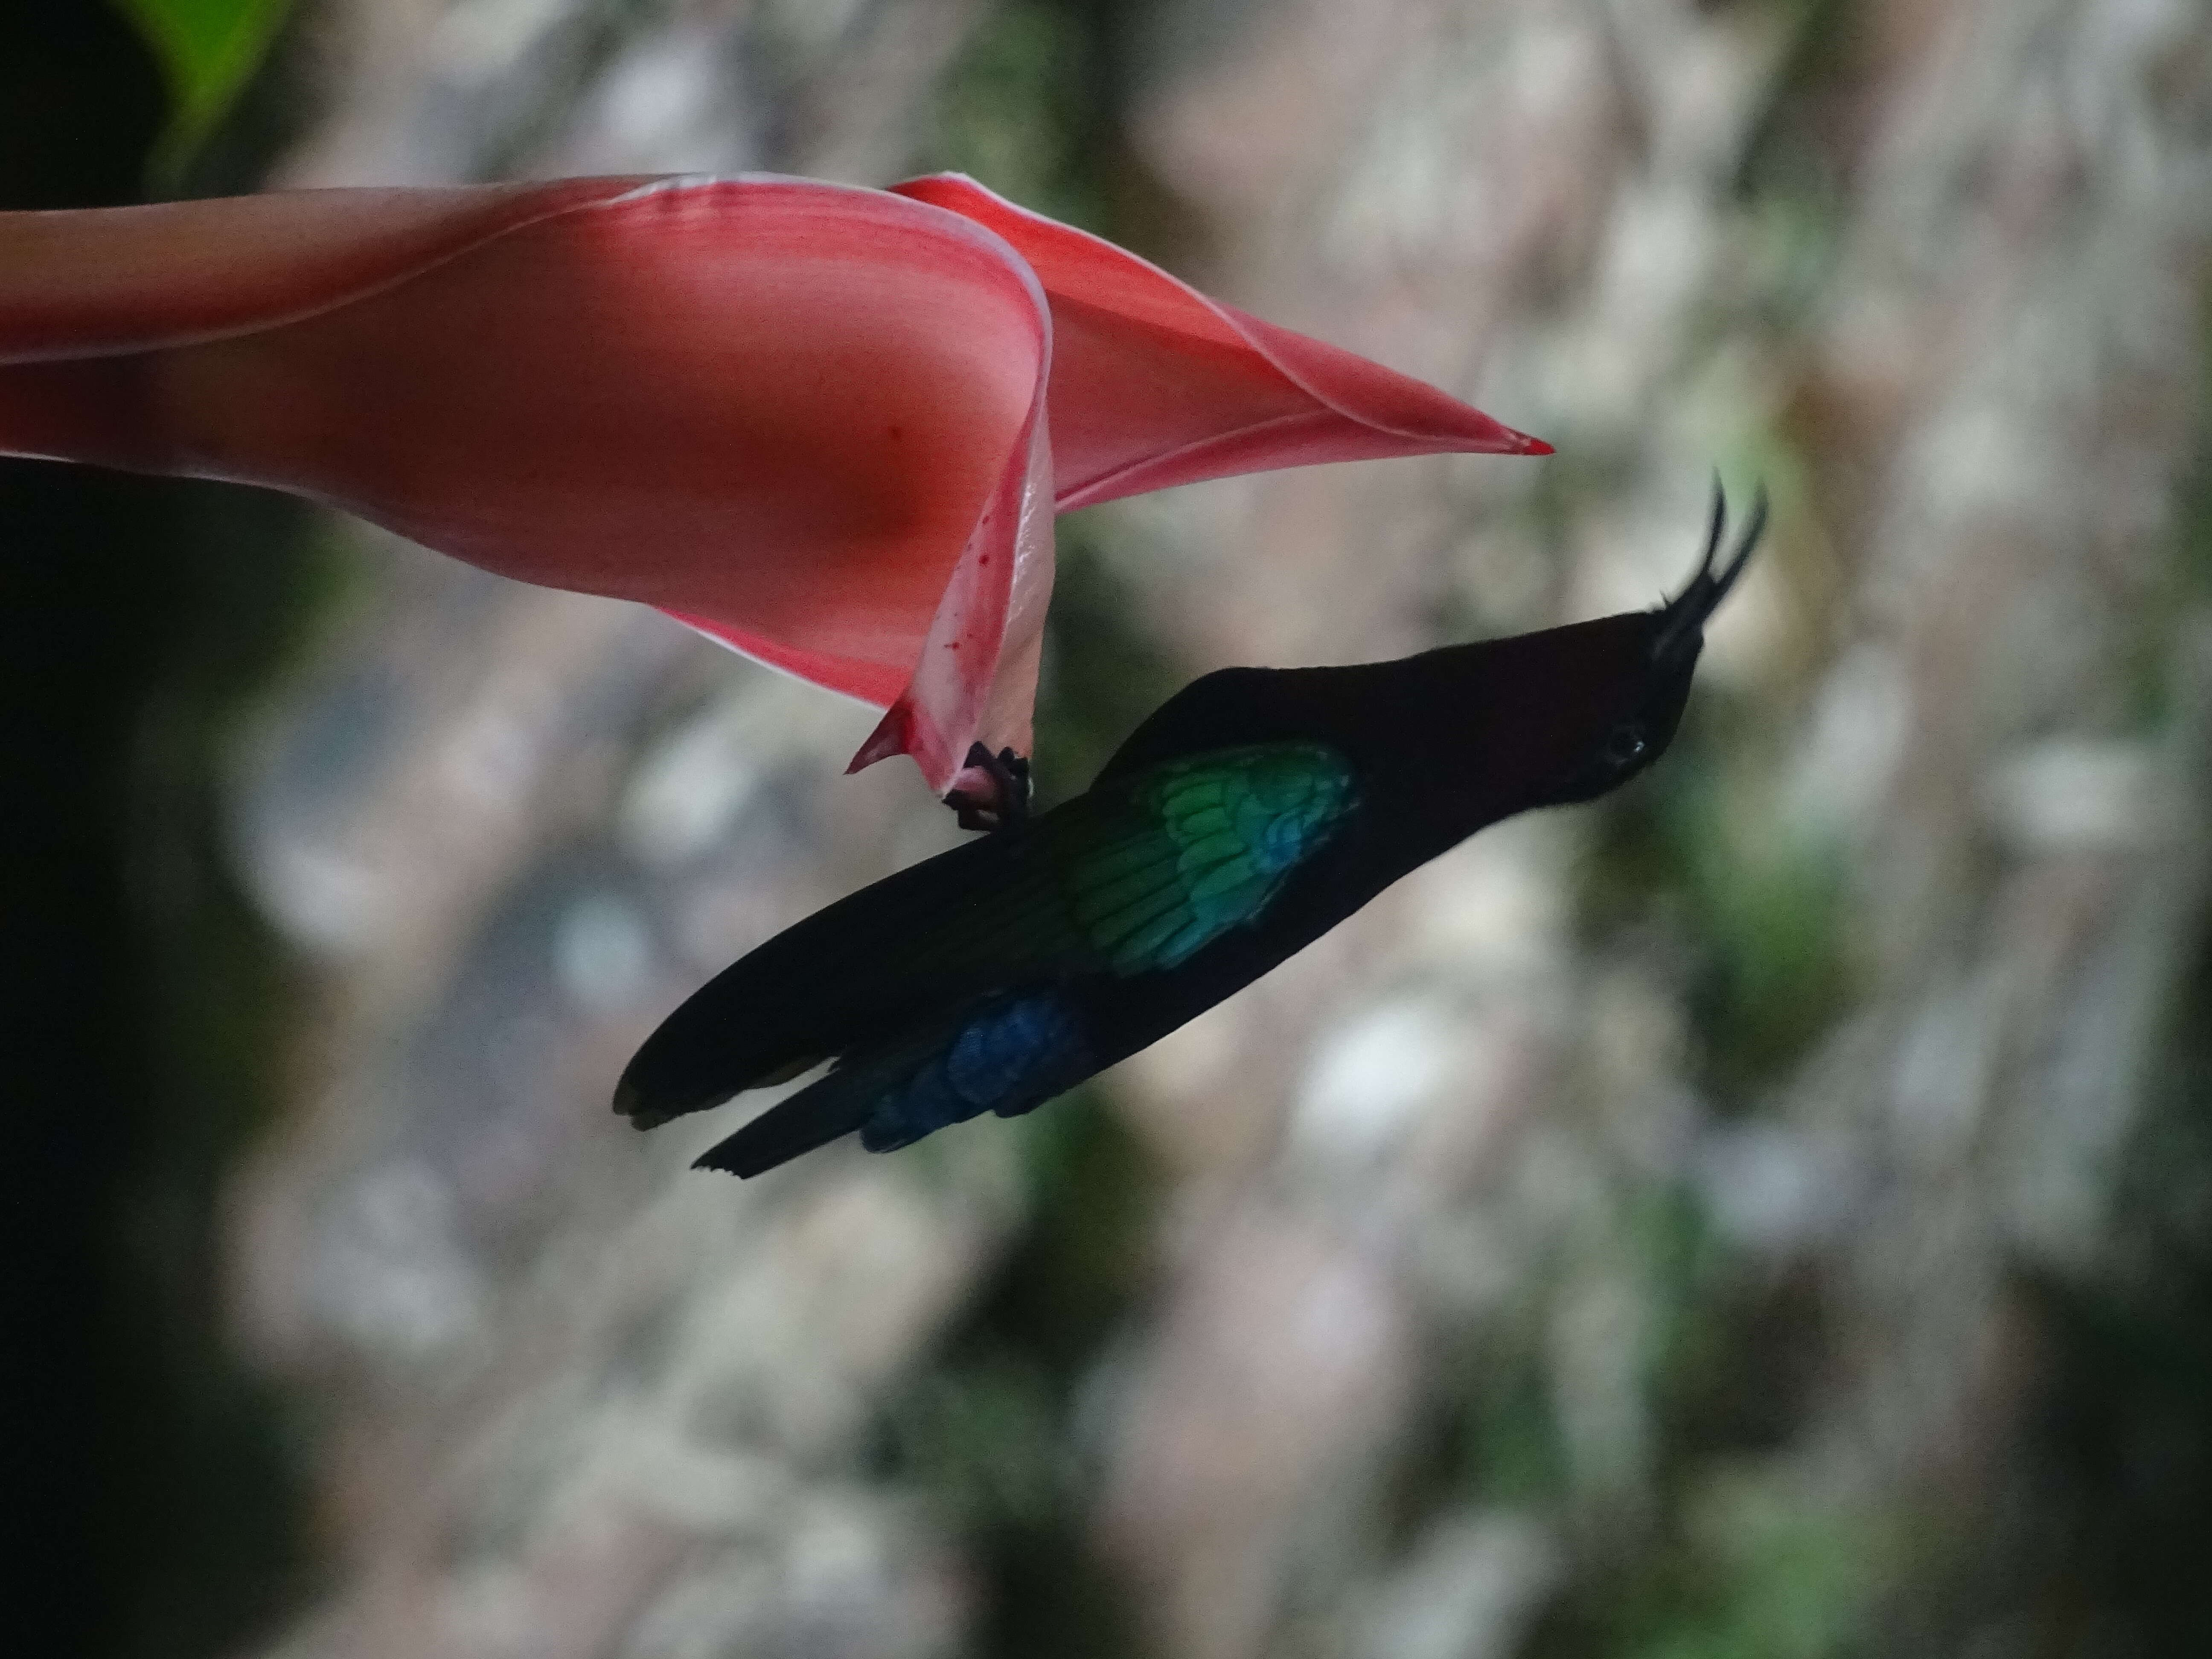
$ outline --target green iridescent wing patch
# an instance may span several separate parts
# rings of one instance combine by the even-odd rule
[[[1356,801],[1355,782],[1344,757],[1323,744],[1284,742],[1213,752],[1152,768],[1133,781],[1121,809],[1068,823],[1066,846],[1053,852],[1068,920],[1084,942],[1118,975],[1173,969],[1233,927],[1251,921],[1262,912],[1291,871],[1326,842]]]
[[[1358,800],[1351,766],[1337,750],[1316,743],[1285,742],[1218,750],[1160,764],[1079,798],[1031,823],[988,879],[949,891],[921,887],[914,910],[873,916],[881,927],[852,941],[839,970],[902,984],[924,977],[942,993],[975,993],[1068,973],[1106,971],[1122,975],[1173,969],[1228,930],[1256,920],[1294,869],[1330,839]]]

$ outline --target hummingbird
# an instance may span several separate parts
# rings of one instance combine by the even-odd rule
[[[1743,571],[1766,523],[1765,491],[1725,560],[1726,500],[1717,486],[1703,556],[1682,592],[1656,607],[1500,639],[1444,647],[1401,659],[1341,666],[1222,669],[1194,680],[1145,719],[1082,793],[1034,817],[1026,813],[1027,768],[1012,754],[969,756],[991,787],[947,801],[991,833],[899,872],[811,915],[736,962],[678,1006],[641,1047],[619,1079],[613,1107],[643,1129],[801,1076],[828,1061],[831,1069],[711,1148],[694,1165],[750,1177],[855,1131],[866,1150],[886,1152],[983,1112],[1021,1115],[1170,1032],[1301,950],[1405,875],[1488,825],[1528,810],[1592,801],[1630,781],[1664,755],[1684,712],[1707,620]]]

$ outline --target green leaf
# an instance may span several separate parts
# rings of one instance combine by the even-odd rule
[[[157,149],[157,166],[175,166],[216,126],[263,60],[288,11],[291,0],[116,0],[118,8],[137,28],[159,58],[173,98],[171,120]]]

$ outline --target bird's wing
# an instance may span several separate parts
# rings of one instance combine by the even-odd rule
[[[1171,969],[1231,927],[1256,918],[1290,871],[1326,841],[1357,798],[1349,763],[1327,745],[1283,742],[1175,759],[1086,794],[1034,821],[1024,833],[971,843],[878,883],[807,918],[726,969],[675,1012],[636,1054],[617,1090],[617,1108],[646,1126],[793,1075],[823,1060],[911,1048],[917,1038],[951,1042],[978,1006],[1010,992],[1094,973],[1121,976]]]

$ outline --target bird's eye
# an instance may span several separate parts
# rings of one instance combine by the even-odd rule
[[[1606,760],[1616,768],[1625,768],[1642,758],[1648,750],[1649,744],[1642,727],[1635,723],[1626,723],[1613,728],[1606,739],[1603,752]]]

